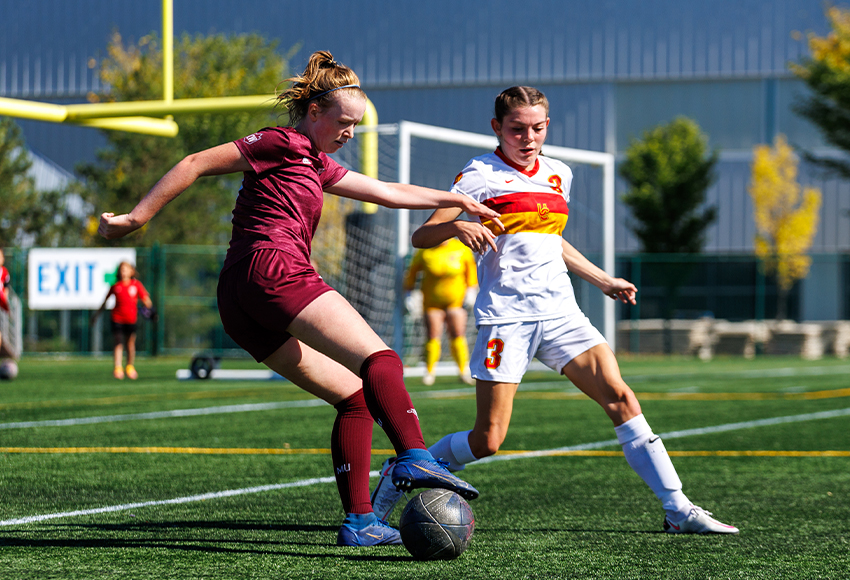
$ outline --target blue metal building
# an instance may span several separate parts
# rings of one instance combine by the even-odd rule
[[[718,253],[751,252],[754,228],[747,187],[752,147],[783,132],[792,144],[814,150],[825,150],[817,130],[792,111],[793,102],[807,89],[787,68],[807,53],[806,33],[826,34],[828,26],[821,0],[657,0],[629,1],[531,0],[521,3],[498,0],[433,0],[427,3],[380,0],[327,0],[321,3],[258,0],[237,4],[224,0],[174,0],[175,33],[258,32],[280,41],[281,50],[299,46],[291,65],[298,69],[313,50],[326,49],[357,71],[383,123],[408,120],[482,133],[488,132],[493,97],[508,85],[529,84],[541,88],[551,100],[550,144],[619,153],[644,130],[683,114],[696,120],[721,154],[718,180],[709,192],[709,203],[718,205],[719,218],[710,230],[706,251]],[[104,54],[110,31],[118,29],[127,40],[161,29],[160,1],[126,3],[92,0],[71,3],[61,0],[0,1],[0,96],[41,100],[77,99],[99,86],[91,61]],[[836,255],[850,251],[850,184],[801,168],[801,180],[823,191],[820,226],[812,252]],[[99,146],[100,138],[95,131],[33,122],[22,122],[30,146],[67,168]],[[846,318],[842,277],[834,263],[817,261],[804,288],[800,318]],[[627,228],[628,211],[618,206],[617,248],[619,252],[637,252],[638,244]],[[805,288],[824,288],[835,288],[819,296]]]

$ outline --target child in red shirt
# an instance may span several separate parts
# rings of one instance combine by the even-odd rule
[[[111,287],[100,309],[94,315],[91,321],[95,321],[111,296],[115,295],[115,305],[112,311],[111,317],[114,342],[114,367],[113,376],[117,379],[122,379],[126,376],[133,380],[138,378],[138,373],[134,367],[135,355],[135,342],[138,313],[138,301],[141,300],[146,308],[152,308],[152,303],[148,293],[142,284],[135,278],[136,274],[135,268],[129,262],[121,262],[117,269],[117,281]],[[125,344],[127,349],[127,367],[122,368],[123,349]]]
[[[9,299],[9,290],[8,286],[10,281],[10,274],[4,265],[5,261],[5,257],[1,248],[0,251],[0,307],[7,312],[10,312]],[[0,347],[2,344],[2,335],[0,335]]]

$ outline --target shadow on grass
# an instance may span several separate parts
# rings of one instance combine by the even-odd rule
[[[175,538],[153,537],[148,539],[136,537],[129,538],[115,537],[98,538],[90,537],[33,537],[40,535],[45,536],[69,531],[80,532],[112,532],[118,534],[129,532],[136,536],[140,533],[159,533],[169,530],[210,530],[299,533],[314,534],[333,534],[334,542],[338,526],[284,524],[242,521],[197,521],[145,522],[115,524],[59,524],[44,526],[38,530],[0,531],[0,548],[71,548],[162,549],[215,554],[249,554],[265,556],[284,556],[306,558],[340,558],[353,561],[382,561],[386,562],[409,561],[413,560],[401,546],[390,547],[401,551],[400,555],[387,555],[371,553],[352,554],[362,549],[305,541],[252,539],[239,537],[189,537]],[[295,550],[276,550],[271,546],[290,547]],[[306,551],[294,551],[303,546]]]
[[[297,532],[310,532],[337,531],[339,526],[303,524],[289,524],[243,520],[207,521],[151,521],[140,519],[139,520],[112,524],[101,523],[83,524],[59,524],[47,525],[48,528],[61,529],[88,529],[109,531],[124,530],[133,530],[137,531],[171,529],[211,529]]]

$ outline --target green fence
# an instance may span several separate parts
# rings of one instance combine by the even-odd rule
[[[733,321],[771,319],[776,317],[780,293],[774,277],[765,275],[757,259],[752,255],[635,254],[618,256],[617,275],[630,279],[639,289],[636,307],[619,306],[618,320],[662,318],[687,319],[705,316]],[[820,254],[812,256],[812,268],[807,279],[797,282],[790,290],[787,297],[787,318],[798,321],[808,318],[812,309],[805,306],[804,293],[809,302],[829,300],[832,305],[829,318],[846,319],[850,313],[850,295],[847,291],[850,281],[850,254]]]
[[[619,305],[618,320],[636,320],[669,317],[680,319],[705,316],[732,321],[770,319],[776,315],[778,290],[774,279],[763,274],[753,255],[675,255],[636,254],[618,256],[617,274],[634,282],[639,288],[636,307]],[[139,278],[149,290],[159,314],[157,321],[140,320],[138,335],[138,352],[145,355],[184,354],[205,351],[231,356],[248,356],[223,332],[216,306],[216,284],[226,251],[224,246],[158,246],[136,249]],[[27,274],[27,251],[6,249],[6,265],[12,276],[12,288],[21,297],[24,307],[24,352],[31,355],[43,352],[76,354],[107,353],[111,348],[111,334],[103,316],[93,328],[90,324],[91,311],[29,311],[26,302]],[[321,272],[328,282],[353,302],[388,344],[392,344],[394,324],[391,318],[397,300],[392,251],[382,247],[373,253],[366,267],[349,257],[332,268],[332,253],[339,254],[339,249],[331,249],[326,257],[317,248],[314,252]],[[820,278],[797,283],[788,296],[788,318],[799,320],[805,316],[803,295],[838,302],[835,318],[847,318],[850,311],[850,254],[833,254],[813,256]],[[417,321],[404,320],[404,356],[407,362],[418,358],[422,340],[421,326]],[[373,306],[358,303],[364,293],[374,300]],[[825,276],[838,285],[833,288],[821,280]],[[369,272],[361,275],[356,271],[367,267]],[[392,232],[388,230],[383,237],[392,238]],[[595,292],[577,285],[577,290]]]

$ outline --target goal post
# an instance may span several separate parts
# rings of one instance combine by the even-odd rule
[[[569,164],[576,163],[600,168],[602,172],[602,187],[600,192],[602,197],[601,242],[601,268],[610,275],[615,276],[615,159],[614,154],[554,146],[544,145],[544,154]],[[457,130],[407,121],[401,121],[398,125],[398,183],[411,184],[411,142],[414,137],[438,142],[460,145],[492,152],[499,143],[495,136]],[[397,262],[402,266],[410,250],[410,210],[398,209],[397,214]],[[616,351],[615,301],[605,299],[602,311],[602,332],[612,349]],[[403,343],[401,319],[403,315],[401,301],[398,301],[397,328],[393,346],[399,349]],[[399,267],[397,289],[400,293],[403,268]]]
[[[385,342],[393,347],[410,365],[418,361],[425,341],[422,322],[405,314],[402,282],[411,252],[410,233],[425,221],[432,212],[427,210],[393,210],[386,208],[368,208],[359,202],[327,195],[322,219],[313,242],[313,255],[321,275],[355,307]],[[379,179],[448,190],[457,174],[471,158],[495,150],[497,137],[406,121],[398,123],[358,126],[352,143],[333,154],[334,159],[351,169],[362,169],[368,155]],[[605,153],[544,145],[543,154],[567,162],[573,172],[570,200],[570,215],[565,236],[578,250],[609,273],[614,273],[614,156]],[[615,303],[585,281],[571,275],[579,306],[615,348]],[[365,147],[364,141],[378,142],[378,154],[374,156],[374,147]],[[468,339],[474,339],[475,327],[469,324]]]

